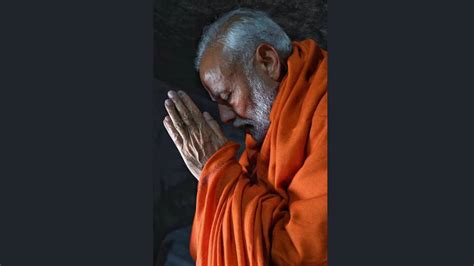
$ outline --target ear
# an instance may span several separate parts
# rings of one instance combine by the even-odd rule
[[[256,62],[257,66],[261,68],[272,80],[277,81],[279,80],[281,72],[281,64],[279,56],[277,52],[271,45],[263,43],[258,46],[256,50]]]

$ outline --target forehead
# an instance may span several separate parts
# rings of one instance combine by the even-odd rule
[[[203,83],[208,87],[212,87],[211,85],[222,82],[224,79],[224,75],[223,75],[221,67],[217,64],[210,64],[212,63],[207,64],[204,60],[202,66],[201,64],[200,73],[200,77]]]
[[[206,90],[217,91],[223,86],[227,79],[225,71],[222,60],[220,54],[213,51],[209,51],[204,54],[201,60],[201,63],[199,71],[200,78]]]

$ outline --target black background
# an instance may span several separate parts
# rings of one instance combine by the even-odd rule
[[[58,1],[26,2],[0,2],[1,33],[0,126],[0,264],[8,265],[153,265],[153,146],[153,55],[153,3],[132,1],[83,1],[72,4]],[[399,1],[390,3],[377,1],[336,1],[328,3],[329,98],[329,265],[472,265],[472,229],[473,125],[473,34],[472,1],[454,1]]]

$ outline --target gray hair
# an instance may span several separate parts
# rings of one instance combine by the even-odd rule
[[[195,60],[195,67],[198,72],[204,52],[210,47],[219,44],[223,45],[223,53],[231,64],[237,62],[243,63],[245,71],[249,71],[250,65],[253,60],[256,48],[262,43],[266,43],[274,47],[284,65],[292,50],[291,40],[281,27],[277,24],[265,13],[260,11],[243,8],[239,8],[225,14],[209,26],[205,28],[198,47],[197,56]]]

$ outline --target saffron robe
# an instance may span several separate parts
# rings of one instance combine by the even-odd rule
[[[327,265],[327,52],[319,48],[312,39],[293,43],[293,51],[287,62],[288,70],[281,83],[270,114],[271,123],[260,150],[250,135],[246,135],[246,148],[239,161],[236,157],[240,145],[230,140],[208,160],[203,168],[198,186],[195,217],[193,222],[190,246],[191,255],[198,265]]]

